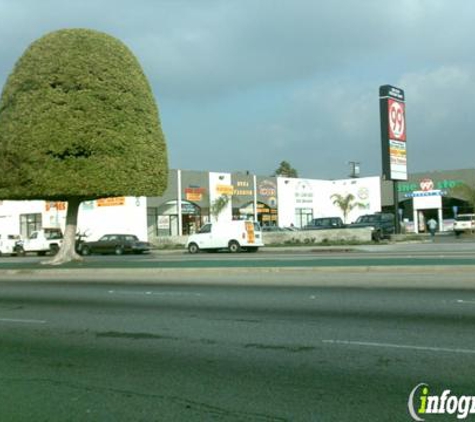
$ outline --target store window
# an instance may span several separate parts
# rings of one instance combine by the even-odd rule
[[[41,230],[42,226],[42,213],[36,213],[32,214],[20,214],[20,233],[22,237],[27,238],[31,235],[34,231]]]
[[[149,236],[152,231],[157,236],[163,236],[178,235],[178,209],[176,200],[171,200],[162,205],[157,208],[148,208]],[[201,208],[197,205],[188,201],[182,201],[181,206],[182,230],[183,235],[187,235],[195,233],[201,225]]]
[[[308,224],[313,218],[313,213],[312,208],[297,208],[295,211],[295,223],[297,227],[301,228]]]

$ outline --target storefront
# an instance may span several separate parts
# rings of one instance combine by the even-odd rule
[[[432,218],[438,222],[438,231],[452,231],[454,219],[460,213],[473,212],[470,204],[461,197],[456,188],[461,185],[475,186],[475,170],[471,169],[462,170],[420,173],[409,175],[408,181],[397,183],[398,199],[398,211],[406,231],[420,233],[427,231],[426,222]],[[392,182],[384,182],[382,186],[383,198],[383,207],[386,211],[395,212],[392,197]]]
[[[106,233],[118,232],[135,234],[141,238],[153,241],[158,238],[195,233],[207,221],[241,219],[256,219],[263,225],[304,227],[312,218],[325,217],[344,217],[342,210],[338,207],[336,198],[351,195],[355,204],[346,216],[346,223],[351,223],[360,215],[383,211],[394,212],[393,184],[378,177],[367,177],[327,181],[311,179],[272,177],[260,177],[247,173],[207,172],[170,170],[168,187],[161,197],[116,197],[83,202],[80,207],[78,221],[78,231],[89,233],[89,239],[94,240]],[[440,231],[452,230],[454,217],[459,213],[474,212],[470,204],[457,194],[456,187],[462,184],[475,187],[475,169],[426,173],[410,175],[408,182],[397,182],[398,202],[397,212],[407,231],[422,232],[426,231],[426,223],[431,217],[438,221]],[[27,237],[32,231],[45,227],[64,227],[66,214],[65,203],[40,201],[6,201],[0,201],[0,231]]]

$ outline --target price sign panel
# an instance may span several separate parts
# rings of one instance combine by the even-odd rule
[[[387,180],[407,180],[407,160],[406,137],[406,124],[405,105],[404,90],[388,85],[380,86],[380,106],[381,128],[382,153],[383,175]]]

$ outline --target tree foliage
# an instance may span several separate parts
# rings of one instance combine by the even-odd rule
[[[0,102],[0,199],[34,199],[67,200],[72,197],[84,199],[124,195],[137,196],[162,194],[167,182],[167,158],[165,142],[160,126],[157,107],[148,82],[133,54],[117,39],[99,32],[81,29],[57,31],[46,35],[32,44],[18,61],[3,90]]]
[[[167,184],[168,170],[166,144],[161,128],[156,104],[149,84],[137,60],[127,47],[118,40],[104,33],[83,29],[68,29],[49,33],[31,44],[16,64],[4,87],[0,101],[0,199],[41,199],[68,202],[67,224],[63,249],[74,258],[74,239],[80,201],[113,196],[149,196],[162,194]]]
[[[298,174],[297,170],[292,167],[289,162],[285,161],[282,161],[277,169],[274,174],[275,176],[279,176],[291,178],[298,178]]]
[[[364,208],[364,204],[355,201],[355,197],[352,193],[345,195],[335,194],[331,195],[331,199],[333,199],[333,204],[337,206],[341,210],[343,214],[343,219],[346,224],[347,220],[347,217],[352,210],[357,207]]]
[[[466,184],[460,184],[451,189],[451,194],[467,202],[470,207],[474,210],[475,210],[475,188],[472,187]]]

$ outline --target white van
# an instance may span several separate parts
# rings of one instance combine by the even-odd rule
[[[235,253],[244,250],[248,252],[256,252],[259,247],[263,246],[261,228],[259,223],[249,221],[238,220],[234,221],[210,223],[205,224],[197,233],[190,236],[187,241],[186,246],[189,252],[193,254],[203,250],[212,250],[227,249],[231,252]]]
[[[455,219],[453,228],[456,235],[457,236],[461,234],[462,233],[467,232],[465,233],[471,232],[471,233],[475,232],[475,214],[459,214]]]

